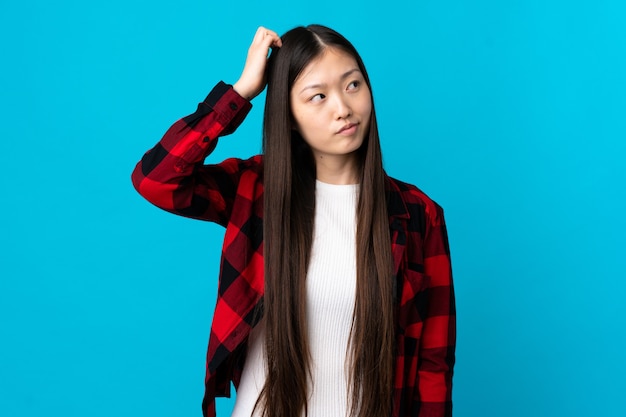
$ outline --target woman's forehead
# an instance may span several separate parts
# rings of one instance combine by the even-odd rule
[[[318,56],[308,63],[295,80],[294,86],[299,85],[312,83],[319,84],[324,84],[339,81],[349,73],[360,72],[357,62],[353,56],[346,52],[338,48],[328,47]]]

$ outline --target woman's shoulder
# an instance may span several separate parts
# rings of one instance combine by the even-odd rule
[[[387,183],[388,197],[391,205],[390,209],[400,210],[404,209],[410,216],[418,212],[422,212],[433,220],[443,216],[443,208],[425,192],[415,185],[387,176]]]

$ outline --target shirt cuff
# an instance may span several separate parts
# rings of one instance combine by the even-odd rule
[[[220,81],[207,96],[203,103],[210,107],[216,114],[218,122],[224,127],[223,136],[232,133],[243,121],[252,107],[251,103],[236,92],[230,85]]]

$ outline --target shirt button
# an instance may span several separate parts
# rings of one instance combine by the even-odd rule
[[[231,110],[235,111],[236,109],[237,111],[238,107],[234,102],[231,102],[230,105]]]
[[[206,135],[203,139],[203,142],[209,142],[210,140],[211,139],[207,136]]]

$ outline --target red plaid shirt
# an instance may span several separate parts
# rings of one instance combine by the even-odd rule
[[[155,147],[146,153],[132,174],[133,183],[139,193],[156,206],[176,214],[218,223],[226,228],[223,246],[217,299],[208,347],[203,415],[215,417],[215,396],[230,396],[230,382],[238,386],[245,355],[247,337],[259,318],[255,313],[264,292],[262,229],[263,206],[262,155],[245,160],[229,159],[217,165],[204,165],[203,160],[215,147],[219,137],[233,132],[246,116],[252,105],[226,84],[220,82],[199,106],[196,112],[176,122]],[[387,184],[391,239],[397,294],[397,343],[392,417],[443,417],[452,415],[451,391],[453,366],[455,359],[455,305],[447,236],[442,208],[415,187],[388,177]]]

